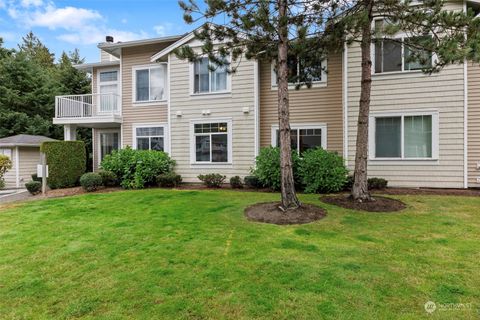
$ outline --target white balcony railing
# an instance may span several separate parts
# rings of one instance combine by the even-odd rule
[[[86,94],[82,95],[74,95],[56,96],[55,101],[55,118],[87,118],[120,115],[121,113],[120,107],[121,105],[121,96],[117,94]]]

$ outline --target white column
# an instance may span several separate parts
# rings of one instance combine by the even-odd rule
[[[76,139],[76,130],[77,126],[72,124],[66,124],[68,125],[64,125],[64,140],[67,141],[75,141]]]

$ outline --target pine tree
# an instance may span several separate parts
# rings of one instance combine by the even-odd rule
[[[54,55],[49,50],[31,30],[25,37],[22,37],[22,44],[18,44],[19,51],[24,53],[30,59],[34,60],[40,65],[44,67],[50,68],[54,66]]]
[[[281,0],[269,1],[265,0],[207,1],[208,7],[202,11],[194,0],[187,2],[180,1],[180,5],[184,12],[184,20],[189,24],[203,19],[206,23],[195,33],[196,37],[204,43],[201,54],[186,45],[176,50],[179,57],[194,60],[202,54],[207,54],[211,62],[217,66],[228,66],[229,72],[235,72],[239,61],[243,58],[261,60],[266,63],[274,63],[278,82],[278,112],[280,143],[281,183],[281,206],[283,210],[295,209],[301,206],[296,194],[294,181],[290,139],[291,133],[289,118],[289,90],[288,86],[289,76],[287,60],[289,56],[295,56],[305,68],[316,69],[325,57],[326,52],[309,39],[309,32],[316,31],[318,27],[323,25],[323,19],[321,15],[310,15],[311,8],[305,5],[306,1],[298,0]],[[298,86],[305,85],[310,86],[313,77],[322,70],[317,70],[307,76],[303,74],[294,79]],[[321,12],[320,7],[315,6],[316,13]],[[219,17],[226,23],[219,24]],[[231,56],[231,63],[228,62],[227,56]]]

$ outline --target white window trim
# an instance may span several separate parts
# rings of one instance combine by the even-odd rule
[[[101,157],[101,140],[100,135],[103,133],[118,133],[118,146],[120,150],[122,148],[121,141],[121,132],[120,128],[117,129],[96,129],[95,136],[95,140],[98,141],[96,148],[97,155],[96,160],[99,169],[100,167],[101,161],[103,160]]]
[[[290,125],[291,129],[295,130],[308,129],[320,129],[322,130],[321,141],[321,146],[323,149],[327,149],[327,138],[328,132],[326,123],[308,123],[304,124],[300,123],[295,123]],[[278,129],[279,131],[279,125],[272,125],[271,130],[271,145],[276,147],[277,145],[277,140],[276,133]],[[299,135],[297,135],[297,146],[299,145]],[[299,149],[297,148],[297,153],[299,153]]]
[[[4,155],[8,157],[10,159],[12,159],[12,149],[10,148],[0,148],[0,155]]]
[[[402,43],[401,44],[401,49],[402,69],[398,71],[393,71],[376,73],[375,70],[376,66],[375,65],[375,44],[372,40],[371,47],[371,57],[372,65],[371,72],[372,76],[392,75],[399,74],[423,74],[423,70],[405,70],[405,58],[404,54],[405,50],[404,39],[412,37],[403,32],[399,32],[394,35],[387,37],[382,38],[385,39],[400,39]],[[433,67],[438,60],[436,53],[432,53],[432,57],[431,61]],[[373,18],[372,25],[372,31],[375,27],[375,22],[380,20],[384,20],[384,17]]]
[[[323,68],[320,81],[314,81],[310,84],[312,84],[311,88],[316,88],[327,87],[328,78],[327,71],[326,71],[328,67],[328,61],[329,60],[325,59],[321,61]],[[275,71],[275,65],[273,61],[271,64],[271,90],[277,90],[278,88],[277,79],[277,75]],[[291,89],[296,89],[297,84],[299,83],[292,83],[288,82],[288,88]],[[306,88],[306,86],[303,86],[299,89]]]
[[[196,119],[190,120],[190,164],[196,166],[210,166],[216,168],[221,167],[226,165],[230,167],[233,163],[233,137],[232,118],[213,118],[211,119]],[[196,160],[195,139],[194,124],[213,123],[219,123],[222,122],[228,123],[227,124],[228,161],[226,162],[217,162],[208,161],[203,161],[197,162]]]
[[[374,161],[397,161],[401,163],[404,162],[410,162],[417,161],[422,163],[425,162],[438,162],[439,158],[439,113],[435,110],[420,110],[416,111],[394,112],[385,112],[371,113],[369,117],[369,160]],[[432,158],[408,158],[404,157],[404,116],[432,116]],[[401,117],[401,157],[397,158],[377,158],[375,154],[376,148],[375,133],[376,135],[376,118],[380,117]]]
[[[132,138],[133,136],[132,147],[133,149],[137,149],[137,135],[136,130],[137,128],[156,127],[162,127],[164,132],[163,136],[164,140],[164,152],[170,154],[169,132],[168,131],[168,123],[161,122],[163,123],[141,123],[133,124],[132,127]]]
[[[222,96],[226,94],[230,94],[232,86],[231,87],[232,75],[228,73],[227,72],[227,77],[226,90],[218,91],[211,91],[211,77],[212,71],[209,70],[209,92],[207,92],[195,93],[195,77],[194,62],[190,62],[189,65],[189,72],[190,96],[195,97],[208,96],[217,95]],[[231,62],[231,57],[230,55],[226,58]],[[206,56],[201,56],[204,57]]]
[[[107,113],[111,113],[111,111],[101,111],[100,108],[100,89],[101,85],[117,85],[117,96],[119,97],[117,103],[117,111],[118,113],[119,111],[121,115],[122,107],[122,99],[120,98],[121,82],[121,73],[119,68],[102,68],[97,70],[97,90],[96,92],[98,96],[97,105],[97,112],[100,114]],[[102,82],[100,81],[100,77],[101,73],[109,72],[113,72],[111,71],[116,71],[117,73],[117,80],[115,81],[106,81]]]
[[[135,106],[149,106],[153,104],[162,104],[167,103],[169,99],[168,94],[169,90],[169,86],[168,79],[169,79],[168,72],[168,62],[161,62],[159,63],[143,65],[136,65],[132,67],[132,104]],[[164,95],[164,99],[158,100],[148,100],[137,101],[136,98],[137,94],[136,89],[136,71],[148,69],[149,71],[149,91],[150,89],[150,69],[155,68],[159,68],[161,64],[164,65],[166,71],[165,80]],[[150,99],[150,91],[149,93],[149,99]]]

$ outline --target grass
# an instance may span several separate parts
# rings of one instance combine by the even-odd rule
[[[322,204],[315,195],[301,195],[303,201],[323,206],[328,210],[328,216],[322,220],[308,225],[280,226],[247,222],[243,216],[243,208],[257,202],[277,200],[278,194],[225,191],[181,191],[156,189],[150,190],[95,194],[32,202],[0,209],[0,319],[62,319],[77,318],[122,319],[126,318],[155,319],[416,319],[428,317],[434,319],[477,319],[480,305],[480,223],[480,198],[437,196],[396,196],[409,205],[402,213],[387,214],[362,213]],[[423,306],[429,300],[437,303],[437,310],[429,316]]]

